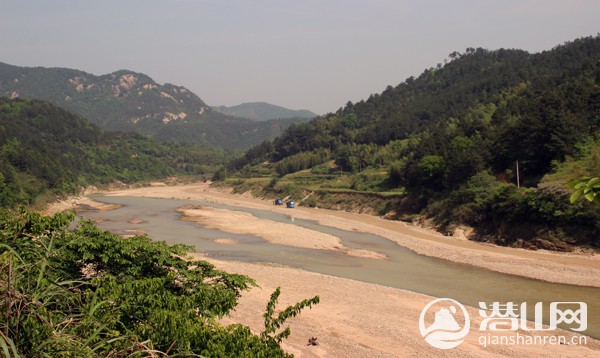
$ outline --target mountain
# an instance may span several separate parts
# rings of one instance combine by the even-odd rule
[[[128,183],[144,180],[159,179],[178,174],[202,174],[224,160],[224,154],[219,150],[174,143],[164,144],[134,133],[106,133],[88,121],[61,108],[40,100],[9,99],[0,97],[0,208],[12,207],[18,204],[30,204],[48,194],[74,194],[83,186],[113,183],[117,181]]]
[[[391,194],[406,193],[397,202],[383,202],[375,211],[402,218],[418,218],[431,222],[443,232],[453,232],[460,224],[475,227],[475,238],[507,245],[567,249],[574,244],[600,248],[600,210],[587,204],[570,205],[565,182],[578,176],[600,176],[600,35],[575,40],[535,54],[520,50],[469,48],[463,53],[453,52],[445,62],[382,92],[357,103],[349,103],[337,111],[303,124],[293,125],[280,137],[250,149],[243,157],[230,164],[230,169],[245,168],[252,164],[259,166],[263,174],[268,168],[276,178],[264,189],[277,196],[294,195],[312,205],[324,206],[325,194],[369,192]],[[337,202],[359,203],[361,199],[338,198]]]
[[[251,103],[245,103],[230,107],[224,106],[213,106],[213,109],[221,113],[237,117],[246,118],[258,121],[265,121],[275,119],[289,118],[310,119],[317,117],[318,115],[308,110],[293,110],[263,102],[253,102]]]
[[[0,95],[12,98],[28,98],[45,100],[86,118],[104,130],[117,131],[132,131],[164,141],[180,141],[230,149],[242,149],[272,138],[281,133],[291,122],[287,120],[272,120],[258,123],[248,119],[221,114],[205,104],[203,100],[186,88],[170,84],[158,84],[145,74],[124,70],[101,76],[97,76],[81,71],[63,68],[21,67],[0,63]]]
[[[598,130],[600,94],[598,86],[600,67],[600,36],[580,39],[537,54],[531,54],[521,50],[491,50],[470,48],[464,53],[453,52],[450,63],[427,69],[417,78],[411,77],[395,87],[390,86],[380,94],[373,94],[366,100],[355,103],[349,102],[338,111],[289,128],[272,142],[272,146],[258,158],[247,157],[247,162],[266,160],[276,161],[303,152],[326,148],[335,153],[351,144],[382,147],[394,141],[410,139],[413,146],[419,147],[419,153],[410,153],[410,160],[421,159],[422,155],[437,153],[447,148],[454,137],[463,136],[480,140],[488,139],[497,145],[485,158],[496,171],[504,170],[517,159],[528,162],[526,168],[521,168],[535,181],[550,169],[552,160],[563,160],[566,156],[574,154],[576,142]],[[256,150],[247,152],[256,156]]]

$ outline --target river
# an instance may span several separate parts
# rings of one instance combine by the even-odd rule
[[[600,338],[600,289],[570,285],[550,283],[495,272],[472,266],[419,255],[387,239],[372,234],[338,229],[293,217],[293,209],[288,215],[270,211],[189,200],[96,196],[94,200],[105,203],[123,205],[119,209],[104,211],[83,210],[77,213],[84,218],[97,221],[99,227],[120,234],[130,234],[132,230],[141,230],[154,239],[164,241],[170,244],[184,244],[194,246],[198,252],[202,252],[207,256],[222,260],[275,263],[310,271],[408,290],[433,296],[452,298],[477,308],[479,302],[513,302],[517,303],[528,302],[528,317],[533,317],[533,305],[537,302],[544,302],[544,308],[551,302],[586,302],[588,307],[588,329],[583,333],[595,338]],[[258,218],[289,223],[339,237],[346,247],[375,251],[387,256],[388,260],[381,260],[357,257],[334,251],[302,248],[272,244],[256,236],[231,234],[222,231],[205,228],[196,223],[180,220],[181,215],[174,210],[187,205],[201,205],[216,208],[243,211],[251,214]],[[231,238],[238,242],[234,245],[225,245],[215,242],[216,238]]]

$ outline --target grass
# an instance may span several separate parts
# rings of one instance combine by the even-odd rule
[[[406,193],[404,189],[398,189],[394,191],[363,191],[346,188],[321,188],[314,191],[325,193],[348,193],[352,194],[352,193],[368,195],[373,195],[381,197],[388,198],[399,196],[404,196]]]
[[[291,173],[281,177],[275,175],[269,176],[237,178],[227,179],[226,184],[233,186],[236,193],[251,191],[255,196],[264,197],[284,197],[299,201],[300,205],[309,206],[321,206],[325,205],[340,206],[381,206],[383,201],[402,198],[406,191],[402,188],[390,188],[385,185],[388,175],[387,168],[368,168],[359,173],[352,173],[333,170],[328,171],[317,170],[313,168]],[[347,195],[358,195],[362,198],[351,197]]]

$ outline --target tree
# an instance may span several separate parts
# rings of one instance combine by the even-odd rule
[[[215,181],[222,181],[226,179],[227,177],[227,171],[225,167],[220,167],[213,175],[212,180]]]
[[[570,189],[574,190],[570,198],[571,203],[575,203],[578,199],[584,198],[590,202],[600,205],[600,178],[596,177],[591,178],[589,177],[582,178],[571,181],[568,185]]]
[[[265,332],[260,336],[252,333],[249,328],[239,325],[222,326],[217,320],[235,307],[241,292],[256,284],[250,277],[218,271],[211,263],[185,258],[192,248],[181,245],[170,246],[162,242],[156,242],[144,235],[126,239],[99,229],[90,222],[82,222],[74,229],[69,228],[74,217],[73,213],[59,213],[51,217],[29,212],[21,207],[18,213],[0,210],[0,293],[0,351],[7,357],[27,357],[50,356],[54,357],[163,356],[167,355],[221,357],[259,356],[264,357],[289,357],[278,345],[289,333],[289,328],[275,335],[276,330],[290,317],[319,302],[318,296],[289,307],[273,319],[274,306],[280,291],[276,290],[269,303],[265,317]]]
[[[335,154],[335,162],[338,167],[345,171],[354,172],[359,169],[359,160],[352,152],[352,148],[348,145],[341,145],[337,150]]]

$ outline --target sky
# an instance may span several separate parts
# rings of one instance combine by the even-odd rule
[[[0,0],[0,62],[21,66],[64,67],[101,75],[124,69],[147,74],[157,82],[186,86],[210,105],[227,105],[263,101],[293,109],[308,109],[320,114],[336,111],[349,101],[356,102],[382,91],[443,62],[452,51],[462,52],[469,47],[490,49],[511,48],[540,52],[580,37],[597,35],[600,31],[600,0],[257,0],[110,0],[92,1],[70,0]]]

